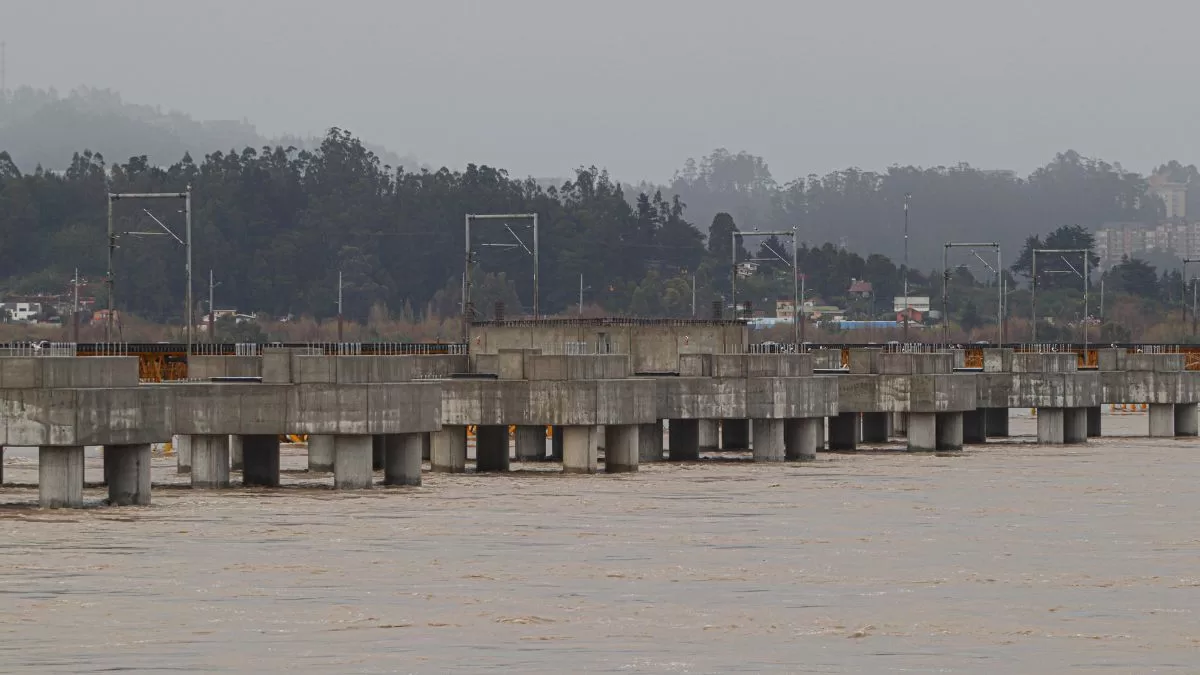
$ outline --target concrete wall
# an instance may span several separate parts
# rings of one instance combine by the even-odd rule
[[[188,379],[208,379],[216,377],[261,377],[263,372],[263,357],[257,356],[217,355],[192,355],[188,360]]]
[[[679,357],[679,368],[678,372],[681,377],[712,377],[725,378],[768,377],[805,377],[813,374],[813,357],[808,354],[686,354]]]
[[[709,378],[705,377],[660,378],[656,380],[656,418],[661,419],[719,419],[726,418],[789,419],[823,417],[837,414],[839,379],[831,376],[800,377]]]
[[[1066,408],[1093,407],[1101,404],[1101,374],[1097,372],[1017,372],[1013,373],[981,373],[975,381],[978,406],[986,408],[1029,408],[1033,407]]]
[[[172,430],[178,434],[272,434],[295,433],[322,434],[387,434],[435,431],[441,427],[441,389],[437,383],[412,382],[383,384],[308,384],[286,385],[249,384],[199,384],[165,385],[154,388],[168,390],[173,398]]]
[[[0,389],[73,388],[136,387],[138,383],[138,359],[134,357],[0,357]]]
[[[457,355],[340,356],[319,356],[296,354],[291,356],[290,373],[291,381],[298,384],[346,384],[391,383],[445,378],[457,373],[465,373],[468,369],[468,357]]]
[[[650,423],[655,421],[655,381],[650,379],[556,381],[552,380],[523,380],[457,379],[441,381],[441,423],[448,425],[482,424],[487,425],[593,425]]]
[[[844,412],[946,412],[972,410],[977,407],[975,374],[869,375],[858,375],[850,374],[839,376],[838,395],[838,410]],[[946,354],[947,358],[952,360],[952,355]]]
[[[1200,402],[1200,372],[1185,371],[1167,372],[1148,370],[1104,372],[1099,373],[1101,384],[1101,403],[1193,403]]]
[[[165,442],[171,439],[172,400],[167,392],[148,387],[105,389],[0,389],[0,445],[37,446],[117,445]]]
[[[495,354],[505,349],[539,349],[545,354],[563,354],[568,343],[585,343],[587,351],[628,354],[634,373],[678,372],[680,354],[741,352],[748,343],[748,330],[742,322],[726,321],[674,321],[648,322],[614,319],[605,321],[583,320],[528,322],[519,321],[475,324],[470,327],[469,340],[471,354]]]

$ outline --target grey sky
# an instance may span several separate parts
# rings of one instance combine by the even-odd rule
[[[460,167],[469,161],[504,167],[519,175],[560,176],[585,163],[607,167],[623,180],[664,180],[688,158],[721,146],[763,155],[778,179],[850,166],[879,169],[893,163],[932,165],[967,161],[978,166],[1028,171],[1068,147],[1143,171],[1164,160],[1200,161],[1200,90],[1192,84],[1200,3],[1186,0],[989,0],[760,1],[704,0],[517,1],[263,0],[236,2],[2,0],[0,4],[0,38],[8,42],[8,85],[109,87],[133,102],[159,104],[204,119],[248,118],[264,133],[316,134],[333,124],[427,162]]]

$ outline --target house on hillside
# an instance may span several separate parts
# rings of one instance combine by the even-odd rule
[[[848,290],[848,295],[852,298],[869,298],[873,296],[873,287],[871,283],[866,281],[852,278],[850,286]]]

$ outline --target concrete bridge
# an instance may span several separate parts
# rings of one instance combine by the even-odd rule
[[[509,426],[516,425],[515,459],[523,461],[547,460],[545,427],[555,428],[550,456],[567,472],[592,473],[603,469],[611,473],[636,471],[642,462],[694,460],[712,448],[750,450],[755,462],[804,461],[822,450],[853,451],[861,444],[905,438],[909,450],[952,452],[1008,433],[1009,408],[1037,408],[1039,443],[1081,443],[1100,433],[1100,406],[1105,403],[1149,403],[1151,436],[1196,436],[1200,374],[1185,370],[1182,355],[1129,354],[1121,350],[1101,350],[1098,368],[1080,370],[1075,354],[1019,353],[1004,349],[985,350],[981,366],[967,368],[962,351],[915,353],[867,349],[807,353],[750,354],[734,322],[663,322],[639,331],[638,324],[550,322],[543,333],[530,321],[517,326],[476,325],[471,355],[331,356],[298,349],[265,349],[261,355],[192,357],[188,382],[139,384],[137,358],[0,356],[0,445],[39,447],[39,501],[46,507],[80,507],[84,445],[104,445],[105,478],[112,504],[150,503],[150,444],[175,439],[179,468],[197,488],[223,488],[231,485],[231,470],[240,470],[245,485],[278,486],[281,434],[308,434],[310,471],[333,473],[336,489],[369,489],[379,469],[386,485],[420,485],[423,459],[437,472],[463,472],[468,468],[468,427],[476,428],[475,471],[501,472],[510,470]]]

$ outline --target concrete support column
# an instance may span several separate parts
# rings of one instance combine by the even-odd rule
[[[963,442],[963,430],[964,420],[962,412],[936,413],[935,425],[936,439],[936,450],[946,452],[962,451]]]
[[[44,508],[81,508],[83,504],[84,462],[84,446],[41,446],[39,450],[39,505]]]
[[[230,447],[229,453],[230,455],[231,471],[244,471],[244,454],[243,450],[242,437],[238,435],[230,435],[228,439]]]
[[[542,461],[546,456],[546,438],[544,426],[523,425],[517,426],[515,436],[516,458],[519,462]]]
[[[1176,404],[1174,408],[1174,417],[1175,435],[1178,437],[1194,437],[1198,435],[1198,416],[1199,418],[1197,404],[1193,403]]]
[[[137,505],[149,505],[151,501],[151,463],[152,453],[150,444],[136,444],[132,445],[108,445],[103,448],[107,479],[109,504],[116,506]]]
[[[893,434],[899,437],[904,437],[907,433],[907,419],[905,413],[891,413]]]
[[[595,473],[598,468],[598,455],[601,442],[600,434],[595,426],[564,426],[563,441],[563,468],[565,473]]]
[[[336,490],[356,490],[371,489],[373,484],[373,455],[374,437],[370,435],[336,435],[334,439],[335,445],[334,481]]]
[[[860,437],[860,431],[859,414],[855,412],[845,412],[829,418],[829,450],[856,450]]]
[[[421,440],[421,457],[422,461],[431,461],[431,447],[432,441],[430,432],[424,432],[420,434]]]
[[[794,461],[812,461],[816,459],[817,452],[824,449],[824,418],[806,418],[797,420],[788,420],[785,424],[785,458]]]
[[[335,444],[333,435],[314,435],[310,434],[307,441],[308,465],[308,472],[332,472],[334,468]]]
[[[507,472],[510,468],[508,429],[506,425],[477,425],[476,430],[476,472]]]
[[[372,435],[372,471],[382,470],[384,467],[384,461],[386,449],[386,441],[383,434]]]
[[[719,449],[720,445],[720,420],[698,420],[697,439],[697,447],[700,452],[710,452]]]
[[[279,436],[274,434],[258,434],[252,435],[237,436],[237,446],[241,448],[243,456],[243,486],[279,487],[280,483],[280,443]]]
[[[1042,444],[1059,445],[1064,444],[1065,434],[1065,417],[1063,408],[1037,408],[1037,428],[1038,442]]]
[[[861,440],[866,443],[887,443],[889,436],[889,421],[890,413],[863,413],[861,417],[862,419],[862,425]]]
[[[1174,404],[1161,404],[1151,403],[1149,406],[1149,435],[1152,437],[1173,437],[1175,434],[1175,408]]]
[[[721,450],[747,450],[750,446],[750,421],[746,419],[722,419],[721,424]]]
[[[1086,443],[1087,439],[1087,408],[1065,408],[1063,411],[1063,442],[1069,444]]]
[[[786,456],[784,435],[785,421],[780,419],[755,419],[752,425],[753,437],[752,449],[754,462],[783,462]]]
[[[106,486],[111,484],[111,479],[110,475],[113,469],[114,465],[109,459],[107,448],[107,446],[101,449],[102,469],[102,485]],[[85,484],[86,482],[86,474],[85,476]]]
[[[963,435],[962,442],[965,444],[981,444],[986,442],[986,429],[987,413],[986,409],[976,409],[963,412]]]
[[[1102,435],[1101,406],[1093,406],[1086,409],[1086,436],[1089,438],[1099,437]]]
[[[708,420],[680,419],[673,419],[668,422],[668,457],[670,461],[698,461],[700,452],[699,438],[702,425]]]
[[[1005,438],[1009,436],[1009,408],[988,408],[986,411],[986,436],[997,438]]]
[[[663,461],[663,435],[662,420],[651,423],[638,425],[639,433],[638,443],[639,463],[659,462]]]
[[[563,461],[564,427],[561,425],[556,425],[552,427],[551,442],[551,461],[559,462]]]
[[[191,435],[191,440],[193,467],[191,478],[191,487],[199,489],[221,489],[230,487],[230,444],[228,435]]]
[[[390,434],[385,436],[385,456],[383,485],[396,485],[417,486],[421,485],[422,462],[421,456],[426,435],[421,433],[411,433],[407,434]]]
[[[4,474],[3,464],[4,446],[0,445],[0,485],[4,484],[3,483],[3,472]]]
[[[192,452],[191,437],[186,435],[176,435],[172,437],[172,448],[176,456],[177,464],[177,473],[182,474],[190,474],[192,469]]]
[[[618,473],[637,472],[640,459],[640,449],[641,427],[649,425],[609,425],[604,428],[605,440],[605,472],[610,473]]]
[[[937,413],[913,413],[909,412],[907,416],[907,450],[913,452],[932,452],[937,450]]]
[[[435,472],[448,473],[461,473],[465,471],[467,450],[467,426],[443,426],[440,431],[431,433],[431,470]]]

